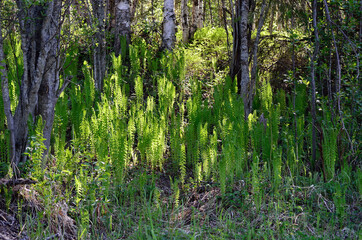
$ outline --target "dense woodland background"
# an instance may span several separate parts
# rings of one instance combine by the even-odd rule
[[[5,239],[282,239],[362,239],[362,215],[361,112],[360,57],[362,30],[362,1],[353,0],[75,0],[1,0],[0,5],[0,192],[0,238]]]

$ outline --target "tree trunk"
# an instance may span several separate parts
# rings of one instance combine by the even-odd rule
[[[135,19],[136,11],[136,10],[138,6],[139,0],[133,0],[132,3],[130,13],[130,17],[132,23]]]
[[[240,61],[241,65],[240,80],[240,92],[244,102],[244,107],[245,117],[246,119],[251,111],[251,106],[248,102],[249,95],[252,94],[248,91],[250,90],[249,86],[250,82],[249,71],[249,65],[248,36],[248,22],[249,4],[249,0],[241,1],[241,16],[239,24],[240,24],[240,32],[241,36],[240,43]]]
[[[181,0],[181,19],[183,35],[183,41],[184,43],[188,43],[190,34],[189,23],[188,12],[188,8],[187,3],[188,5],[188,0]]]
[[[212,27],[214,25],[212,9],[212,5],[211,0],[208,1],[209,5],[210,19],[210,23]]]
[[[316,136],[316,96],[315,75],[315,65],[316,61],[319,51],[319,35],[317,25],[318,27],[317,18],[317,0],[313,0],[313,22],[315,41],[314,52],[311,61],[311,112],[313,121],[312,132],[312,164],[315,168],[316,160],[316,141],[317,143]]]
[[[233,52],[230,75],[233,79],[237,78],[239,88],[239,92],[244,102],[244,107],[245,117],[246,119],[251,111],[251,105],[248,100],[249,98],[251,88],[249,86],[250,82],[249,71],[249,66],[248,35],[248,26],[249,4],[249,0],[238,0],[235,5],[235,11],[233,14]]]
[[[97,28],[93,42],[94,49],[93,56],[93,65],[94,72],[93,76],[95,83],[95,87],[100,93],[103,89],[103,83],[106,72],[106,45],[105,41],[106,33],[106,10],[107,6],[104,0],[91,0],[94,21],[95,21]]]
[[[198,29],[203,27],[203,15],[204,17],[203,1],[201,0],[193,0],[192,17],[192,22],[190,32],[190,38],[193,38],[194,35],[197,30]]]
[[[116,2],[115,19],[116,17],[115,38],[115,55],[118,56],[121,54],[125,58],[123,59],[128,59],[131,29],[130,8],[129,0],[119,0]]]
[[[332,24],[332,21],[330,16],[328,4],[326,0],[322,0],[324,1],[325,11],[329,28],[331,28],[332,37],[333,43],[335,49],[337,66],[337,79],[336,83],[337,103],[338,115],[339,115],[342,127],[346,134],[350,144],[351,150],[352,153],[356,153],[354,151],[354,145],[350,136],[350,135],[345,126],[342,108],[341,107],[341,99],[340,95],[341,89],[342,82],[341,84],[342,79],[341,58],[340,56],[338,47],[334,32],[330,25]],[[359,68],[359,60],[357,55],[357,65]],[[357,76],[359,75],[358,73]]]
[[[163,26],[162,47],[164,49],[170,50],[170,51],[174,48],[176,39],[175,32],[175,21],[174,4],[174,0],[164,0]]]
[[[205,11],[204,4],[203,0],[199,0],[199,8],[198,15],[197,24],[197,28],[199,29],[203,28],[204,21]]]
[[[258,58],[257,54],[258,52],[259,43],[262,27],[264,26],[265,18],[269,10],[270,2],[267,6],[266,0],[263,0],[260,13],[258,24],[257,34],[254,43],[252,57],[253,55],[253,62],[251,74],[251,78],[250,87],[249,91],[248,98],[249,114],[252,110],[252,105],[254,94],[254,88],[256,83]]]
[[[4,106],[4,112],[7,119],[7,127],[10,133],[10,146],[11,162],[14,162],[14,158],[16,150],[15,147],[15,128],[14,119],[13,115],[11,111],[11,106],[9,88],[7,74],[6,68],[5,59],[3,48],[2,26],[2,21],[0,21],[0,78],[1,82],[2,94]]]
[[[16,1],[19,10],[18,15],[22,44],[24,67],[24,72],[20,87],[20,93],[15,113],[11,113],[8,83],[6,69],[1,69],[2,73],[1,77],[4,105],[11,142],[11,161],[13,165],[18,165],[18,163],[24,159],[23,154],[26,150],[28,135],[28,120],[35,121],[40,115],[44,123],[43,135],[45,139],[44,144],[49,150],[51,133],[54,117],[54,110],[57,100],[67,83],[60,88],[60,77],[59,79],[60,61],[59,56],[61,24],[61,8],[62,4],[61,0],[48,1],[47,3],[29,6],[22,0]],[[0,39],[0,63],[5,61],[3,52],[2,37]]]

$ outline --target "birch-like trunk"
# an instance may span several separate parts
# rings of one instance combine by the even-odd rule
[[[233,79],[237,78],[239,88],[239,92],[244,102],[244,107],[245,117],[246,119],[251,111],[251,105],[248,100],[251,93],[250,90],[249,64],[248,37],[248,26],[249,4],[249,0],[238,0],[235,4],[235,10],[232,14],[233,30],[233,51],[232,60],[230,68],[230,74]],[[233,0],[230,1],[233,10]]]
[[[249,70],[249,66],[248,35],[248,26],[249,4],[249,0],[240,0],[240,23],[239,21],[240,28],[240,37],[241,35],[240,44],[240,65],[241,63],[240,72],[240,92],[242,99],[243,97],[244,105],[245,118],[247,118],[251,111],[251,105],[248,101],[249,95],[251,94],[249,85],[250,83]]]
[[[174,0],[164,0],[163,25],[162,46],[163,49],[171,50],[174,48],[176,39],[175,32],[175,19],[174,4]]]
[[[130,42],[131,25],[131,21],[130,6],[129,0],[119,0],[116,2],[115,17],[116,22],[115,31],[115,55],[117,56],[122,55],[126,60],[128,57],[128,50]]]
[[[268,4],[267,5],[267,0],[263,0],[261,8],[260,13],[258,24],[257,32],[252,52],[253,63],[251,73],[251,79],[249,89],[248,100],[249,112],[253,111],[252,110],[252,104],[254,96],[254,90],[256,82],[257,75],[258,59],[258,51],[261,32],[262,28],[263,28],[266,16],[269,10],[270,3]]]
[[[49,150],[52,127],[54,118],[54,110],[57,100],[67,83],[61,87],[59,86],[60,82],[59,74],[60,66],[59,52],[60,44],[61,20],[61,13],[62,1],[58,0],[48,1],[47,3],[29,6],[26,2],[22,0],[16,1],[19,10],[18,15],[22,44],[24,67],[24,72],[20,86],[20,92],[17,106],[14,113],[11,112],[9,91],[8,86],[8,81],[6,73],[6,67],[1,69],[2,72],[1,77],[4,105],[11,142],[11,161],[13,165],[18,165],[19,162],[25,159],[23,154],[26,150],[28,135],[28,122],[30,116],[33,122],[40,115],[44,123],[43,135],[45,139],[44,144]],[[0,62],[4,65],[5,60],[3,52],[3,40],[1,36],[0,41]]]
[[[181,0],[181,20],[183,35],[183,41],[184,43],[188,43],[190,34],[189,24],[188,9],[188,5],[187,7],[188,1],[189,0]]]

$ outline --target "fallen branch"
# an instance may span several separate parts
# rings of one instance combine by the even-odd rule
[[[37,181],[29,179],[21,179],[23,178],[15,179],[6,179],[2,178],[4,179],[0,179],[0,185],[6,186],[7,187],[11,186],[24,185],[29,184],[33,184],[37,183]]]

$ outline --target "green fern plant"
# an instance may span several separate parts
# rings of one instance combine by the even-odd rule
[[[226,193],[227,175],[227,156],[223,155],[219,163],[219,176],[220,186],[222,194],[224,194]],[[224,146],[223,147],[224,149]]]
[[[273,160],[272,164],[273,170],[273,181],[274,179],[273,185],[274,193],[278,194],[279,187],[281,183],[282,178],[281,173],[282,175],[282,149],[281,147],[277,147],[279,148],[273,150]]]
[[[135,85],[136,101],[137,107],[138,109],[142,107],[140,106],[143,106],[143,81],[139,75],[135,80]]]
[[[215,128],[214,126],[213,133],[210,137],[210,144],[208,149],[209,151],[209,158],[207,170],[205,173],[207,179],[211,178],[214,174],[215,178],[217,174],[216,171],[217,167],[218,147],[218,138],[216,126]]]
[[[260,210],[261,202],[261,196],[260,183],[260,179],[261,181],[259,174],[260,174],[259,169],[259,159],[255,152],[253,154],[252,173],[252,189],[254,198],[254,202],[256,207],[258,211]]]
[[[335,185],[335,190],[334,194],[333,199],[335,206],[336,210],[336,214],[340,217],[341,222],[342,222],[346,215],[345,207],[346,205],[346,186],[341,184],[337,182],[335,182],[334,187]]]
[[[323,143],[322,145],[323,153],[325,168],[326,180],[328,181],[334,178],[335,174],[335,162],[337,158],[337,147],[338,129],[334,127],[329,124],[329,126],[324,126],[323,129]]]
[[[37,179],[39,180],[43,180],[44,176],[45,158],[44,153],[46,149],[44,142],[45,140],[43,136],[43,122],[41,117],[39,117],[35,128],[33,133],[32,135],[30,130],[30,141],[29,148],[28,146],[25,154],[28,155],[33,167],[32,172],[32,176]]]
[[[356,182],[358,193],[359,191],[360,198],[362,198],[362,169],[359,167],[356,172]]]

